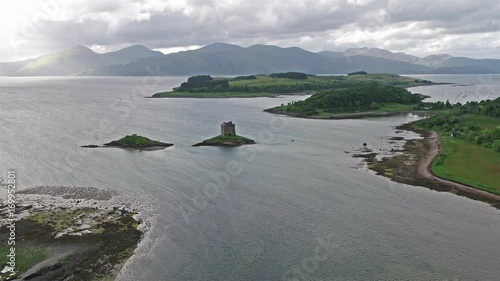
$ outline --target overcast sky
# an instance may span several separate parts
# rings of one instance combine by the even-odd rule
[[[355,47],[375,47],[422,56],[439,53],[478,58],[500,58],[500,1],[494,0],[475,1],[405,0],[349,0],[343,1],[327,0],[165,0],[17,0],[13,1],[0,1],[0,35],[3,40],[0,46],[0,61],[10,61],[33,57],[79,44],[87,46],[98,52],[110,51],[133,44],[140,44],[153,49],[169,52],[195,48],[214,42],[225,42],[248,46],[254,44],[272,44],[284,47],[297,46],[312,51],[332,50],[339,51]]]

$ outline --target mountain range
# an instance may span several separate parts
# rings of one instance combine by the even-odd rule
[[[37,58],[14,62],[0,63],[0,76],[64,76],[68,75],[101,76],[194,75],[198,74],[227,75],[259,74],[290,71],[303,72],[313,74],[342,74],[362,70],[373,73],[416,74],[471,74],[500,73],[500,59],[476,59],[452,56],[444,54],[431,55],[423,58],[400,52],[396,52],[375,48],[354,48],[341,52],[326,51],[315,53],[296,47],[286,48],[270,45],[256,45],[245,47],[223,43],[214,43],[198,49],[169,54],[164,54],[139,45],[135,45],[113,52],[99,54],[84,46],[76,46],[72,48],[44,55]]]
[[[78,45],[69,49],[44,55],[37,58],[22,61],[7,63],[0,63],[0,75],[9,76],[58,76],[75,75],[90,69],[98,69],[105,66],[120,64],[136,60],[142,58],[164,57],[163,53],[151,50],[143,46],[135,45],[117,51],[101,54],[99,54],[86,47]]]

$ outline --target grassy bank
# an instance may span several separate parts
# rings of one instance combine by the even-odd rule
[[[464,184],[495,194],[500,194],[500,98],[496,99],[478,102],[470,102],[463,105],[459,104],[450,105],[448,110],[425,120],[421,120],[413,124],[413,128],[436,131],[440,136],[440,153],[436,158],[431,167],[432,172],[437,176],[445,179]]]
[[[432,164],[432,171],[436,176],[475,187],[492,193],[500,195],[500,153],[492,151],[492,150],[469,142],[465,140],[448,137],[442,137],[440,140],[440,146],[441,150],[439,155]]]

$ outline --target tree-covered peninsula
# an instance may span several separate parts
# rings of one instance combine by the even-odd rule
[[[299,94],[314,93],[336,89],[366,87],[380,85],[395,86],[405,88],[415,86],[428,85],[433,84],[433,82],[425,80],[391,74],[368,74],[365,72],[360,72],[352,73],[347,76],[322,76],[310,75],[298,72],[287,72],[285,73],[275,73],[268,75],[260,75],[238,76],[233,78],[221,77],[214,78],[208,75],[203,75],[193,76],[171,91],[157,93],[151,96],[155,98],[170,97],[188,97],[211,98],[238,97],[252,97],[273,96],[285,94]]]
[[[353,88],[333,90],[316,94],[303,101],[297,101],[266,110],[269,112],[302,117],[315,116],[323,116],[328,117],[337,114],[368,112],[398,112],[412,110],[422,106],[422,100],[426,97],[419,94],[414,94],[401,87],[373,85],[371,86],[364,86]]]

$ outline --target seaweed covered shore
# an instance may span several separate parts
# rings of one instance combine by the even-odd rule
[[[2,191],[0,205],[0,241],[5,241],[15,232],[15,244],[9,246],[6,241],[0,247],[0,271],[0,280],[33,280],[37,281],[62,280],[114,280],[126,262],[133,254],[144,234],[152,225],[155,218],[140,215],[141,208],[124,200],[120,193],[110,190],[103,190],[87,187],[65,187],[43,186],[20,191],[16,195],[16,206],[13,215],[5,196],[5,188],[1,187]],[[15,266],[6,258],[13,250],[15,254]]]

